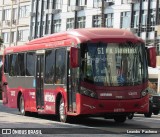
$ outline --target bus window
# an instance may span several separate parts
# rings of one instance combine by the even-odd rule
[[[30,52],[26,54],[26,75],[29,76],[34,76],[35,74],[35,52]]]
[[[5,55],[4,70],[4,72],[7,73],[9,72],[9,63],[8,65],[9,61],[9,55]]]
[[[65,84],[65,67],[66,63],[65,59],[66,57],[66,53],[65,49],[57,49],[56,52],[56,67],[55,80],[55,84]]]
[[[55,74],[54,76],[55,68],[55,64],[54,66],[55,62],[55,51],[53,50],[47,50],[45,54],[45,77],[44,82],[47,84],[53,84],[54,78]]]
[[[18,56],[18,73],[17,71],[18,74],[16,75],[21,76],[25,76],[25,53],[19,53]]]
[[[141,46],[137,44],[127,43],[106,43],[108,44],[102,43],[88,43],[88,44],[84,46],[82,44],[81,49],[81,64],[82,72],[81,77],[83,81],[87,81],[99,85],[116,86],[133,85],[137,85],[141,84],[145,81],[147,80],[147,69],[145,55],[144,49],[144,45]]]
[[[17,54],[11,54],[10,57],[10,64],[9,75],[12,76],[17,76],[17,60],[18,62],[17,58]]]

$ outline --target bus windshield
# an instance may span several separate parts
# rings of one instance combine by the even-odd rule
[[[147,80],[148,73],[147,72],[147,64],[144,44],[140,43],[136,43],[136,44],[132,43],[128,42],[130,43],[92,43],[82,44],[81,47],[81,80],[87,82],[93,83],[97,85],[108,86],[130,86],[137,85],[141,84]]]

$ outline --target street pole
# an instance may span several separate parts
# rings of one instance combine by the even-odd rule
[[[101,27],[105,27],[105,23],[104,14],[104,0],[102,0],[101,13],[101,19],[102,17],[101,23]]]
[[[77,15],[77,11],[75,9],[74,22],[74,29],[78,28],[77,27],[78,18]],[[78,0],[76,0],[76,6],[78,6]]]

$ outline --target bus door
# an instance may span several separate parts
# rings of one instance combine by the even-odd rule
[[[7,104],[8,103],[8,99],[7,88],[8,84],[5,79],[5,82],[4,79],[3,80],[1,75],[2,86],[1,84],[2,92],[2,94],[3,104]],[[4,74],[5,73],[9,73],[9,55],[5,55],[4,69],[4,73],[3,74],[6,76],[4,77],[9,77],[8,74]],[[1,71],[2,72],[2,65],[0,68],[0,72],[2,75]]]
[[[37,109],[43,109],[44,107],[44,55],[45,51],[41,50],[36,52],[37,53],[36,56],[36,101]]]
[[[2,86],[2,94],[3,98],[2,96],[3,100],[3,104],[7,104],[8,102],[7,88],[8,83],[6,82],[4,82]]]
[[[71,112],[76,113],[76,93],[78,90],[78,86],[77,75],[78,69],[76,68],[71,68],[70,65],[70,59],[68,59],[68,84],[67,82],[68,86],[67,85],[68,89],[68,105],[69,103],[68,107],[68,111]],[[68,58],[70,58],[69,55],[68,53]]]

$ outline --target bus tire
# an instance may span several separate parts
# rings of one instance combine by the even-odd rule
[[[60,122],[62,122],[66,123],[67,121],[67,116],[65,111],[65,107],[64,100],[62,97],[59,104],[59,118]]]
[[[158,115],[159,114],[159,110],[155,110],[153,111],[154,115]]]
[[[134,113],[130,113],[128,116],[128,119],[133,119],[134,115]]]
[[[19,110],[21,115],[26,115],[25,110],[24,103],[24,99],[23,95],[20,96],[19,105]]]
[[[118,115],[120,116],[115,116],[114,118],[115,122],[120,123],[124,123],[126,120],[126,116],[124,115]]]
[[[152,112],[147,112],[149,113],[144,113],[144,116],[150,118],[152,116]]]

